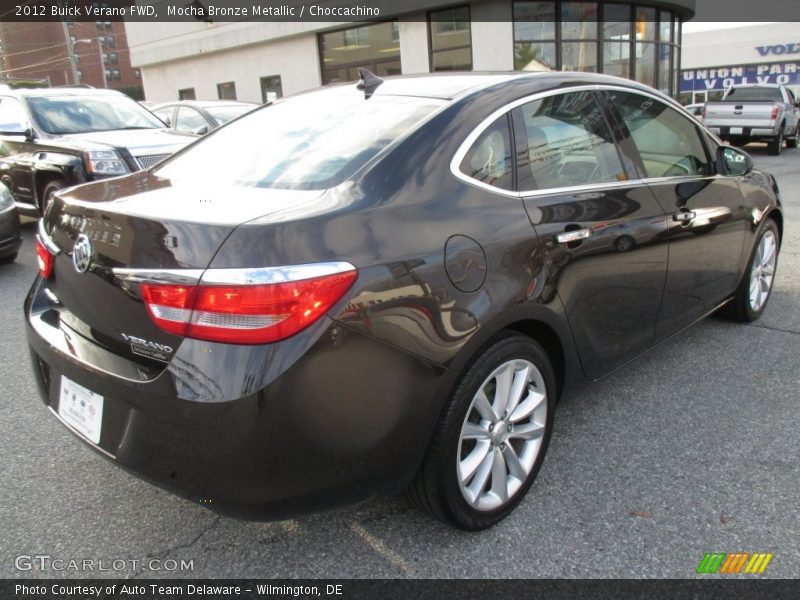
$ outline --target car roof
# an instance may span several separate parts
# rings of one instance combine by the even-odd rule
[[[96,96],[118,96],[125,95],[116,90],[75,87],[54,87],[50,88],[19,88],[11,91],[12,93],[23,96]]]
[[[534,88],[533,92],[551,89],[566,85],[574,86],[585,85],[615,86],[657,94],[672,102],[674,100],[647,86],[631,80],[608,75],[580,72],[547,71],[543,72],[483,72],[407,75],[386,77],[383,82],[370,93],[376,96],[414,96],[448,100],[453,100],[505,85],[516,85]],[[353,86],[355,82],[332,85],[327,89],[334,89]]]
[[[260,105],[255,103],[231,100],[209,100],[205,101],[201,100],[179,100],[177,101],[171,101],[157,104],[151,107],[153,109],[157,109],[175,106],[190,106],[203,108],[210,107],[235,106],[241,106],[245,107],[250,106],[255,107]]]

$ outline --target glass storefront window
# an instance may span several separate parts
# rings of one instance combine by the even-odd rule
[[[675,77],[679,63],[680,34],[680,19],[670,11],[657,9],[647,0],[637,3],[587,1],[553,1],[513,0],[514,64],[516,70],[541,70],[550,69],[600,72],[627,78],[633,78],[671,94],[677,90]]]
[[[626,40],[630,39],[630,24],[631,6],[619,4],[605,4],[603,11],[603,37],[607,40]]]
[[[597,44],[594,42],[564,42],[562,45],[562,70],[570,71],[597,72]]]
[[[527,42],[515,43],[515,70],[530,71],[542,71],[555,70],[557,66],[556,44],[553,42],[545,43]]]
[[[629,76],[630,54],[630,45],[628,40],[621,40],[617,42],[605,42],[603,45],[603,73],[628,78]]]
[[[670,63],[672,47],[667,44],[659,44],[659,65],[658,70],[659,74],[658,89],[664,93],[669,94],[670,88],[670,84],[671,70]]]
[[[429,33],[431,45],[431,71],[460,70],[472,70],[471,26],[469,5],[455,8],[429,13]]]
[[[561,34],[562,40],[584,40],[595,39],[597,36],[597,20],[598,4],[593,2],[564,2],[561,6]]]
[[[636,40],[641,41],[656,41],[656,10],[652,8],[637,7],[635,23],[636,27]]]
[[[664,11],[660,11],[660,29],[659,40],[663,43],[671,43],[672,39],[671,32],[671,27],[672,23],[671,18],[671,13]]]
[[[654,43],[636,43],[636,54],[634,63],[635,67],[635,77],[636,81],[643,83],[652,87],[656,85],[655,77],[656,63],[656,49],[657,45]]]
[[[376,23],[319,34],[319,43],[322,66],[322,83],[327,84],[342,81],[354,81],[358,79],[358,68],[363,67],[380,76],[401,74],[399,37],[395,36],[396,24],[392,22]]]
[[[556,15],[554,2],[515,2],[513,7],[514,21],[514,42],[556,40]]]

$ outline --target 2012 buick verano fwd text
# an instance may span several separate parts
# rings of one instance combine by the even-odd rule
[[[437,517],[466,529],[486,528],[510,513],[529,489],[545,457],[558,398],[570,386],[606,375],[721,306],[738,321],[756,320],[767,304],[775,274],[783,221],[776,182],[741,151],[724,145],[670,98],[636,83],[606,76],[573,73],[487,74],[378,78],[365,71],[360,84],[327,88],[273,103],[222,127],[152,169],[59,192],[40,223],[37,245],[40,272],[24,305],[33,366],[44,402],[62,422],[91,446],[126,469],[216,510],[252,518],[273,518],[402,491]]]

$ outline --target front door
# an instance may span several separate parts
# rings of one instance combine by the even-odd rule
[[[749,212],[744,205],[737,181],[733,178],[717,175],[712,155],[706,145],[698,125],[688,117],[652,97],[631,92],[609,91],[610,100],[631,136],[640,156],[647,183],[667,216],[669,245],[668,275],[656,335],[660,340],[679,330],[710,311],[735,290],[741,270],[742,251]]]
[[[523,191],[524,204],[547,258],[551,278],[564,307],[585,372],[589,378],[598,378],[635,357],[653,344],[667,266],[666,219],[663,210],[647,187],[632,181],[637,175],[622,152],[594,92],[586,91],[548,96],[523,105],[513,111],[518,167],[518,188]]]

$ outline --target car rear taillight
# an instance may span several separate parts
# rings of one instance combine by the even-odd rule
[[[771,120],[776,120],[778,117],[780,108],[776,105],[774,105],[772,109],[771,116]]]
[[[52,269],[54,260],[54,257],[51,253],[45,246],[38,236],[36,238],[36,246],[37,262],[40,276],[44,279],[48,279],[52,273]]]
[[[348,264],[346,269],[318,276],[303,278],[304,267],[292,267],[290,271],[276,270],[284,275],[274,281],[262,282],[250,272],[243,271],[242,283],[230,282],[237,278],[224,270],[208,272],[196,286],[154,283],[141,283],[142,298],[153,321],[167,332],[186,337],[235,344],[256,344],[277,342],[296,334],[324,315],[351,287],[357,276],[357,270]],[[213,279],[222,272],[223,285]],[[315,266],[309,264],[305,273],[314,272]],[[285,280],[288,271],[295,280]]]

